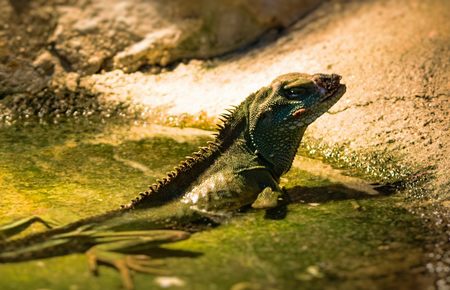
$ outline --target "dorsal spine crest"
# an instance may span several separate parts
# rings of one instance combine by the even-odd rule
[[[130,204],[120,206],[122,210],[127,210],[132,209],[147,202],[151,204],[152,200],[160,198],[164,199],[169,197],[156,196],[160,195],[162,190],[173,182],[177,182],[177,179],[183,179],[183,174],[190,174],[192,179],[196,178],[196,177],[209,166],[202,166],[202,163],[208,163],[208,161],[212,164],[214,159],[220,154],[220,152],[230,146],[241,130],[240,125],[245,123],[246,100],[238,106],[227,110],[227,113],[221,115],[220,117],[221,123],[217,124],[218,132],[214,134],[215,138],[213,141],[208,141],[207,146],[198,148],[200,149],[184,159],[172,171],[167,173],[165,177],[156,181],[146,192],[140,194],[129,203]],[[201,172],[188,172],[195,167],[199,167],[196,169]]]

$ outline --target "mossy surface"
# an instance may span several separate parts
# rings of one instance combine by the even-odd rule
[[[423,289],[431,283],[424,268],[423,245],[428,234],[420,219],[405,210],[405,201],[400,195],[372,196],[336,181],[295,166],[282,180],[292,202],[284,208],[273,211],[250,210],[240,213],[221,226],[193,234],[190,239],[165,246],[166,250],[178,251],[181,256],[165,258],[165,268],[169,269],[172,281],[177,281],[170,289],[401,289]],[[51,218],[64,223],[115,208],[131,199],[208,139],[204,134],[179,138],[184,134],[181,129],[178,135],[148,134],[132,138],[120,132],[127,131],[129,124],[107,124],[68,122],[57,125],[10,126],[0,129],[0,191],[2,195],[0,202],[0,223],[34,214]],[[20,263],[0,265],[0,289],[121,289],[120,277],[113,269],[102,267],[98,278],[89,273],[84,254],[67,256]],[[135,274],[136,289],[160,289],[163,284],[153,275]],[[42,229],[34,226],[27,233]]]
[[[123,125],[115,124],[106,125],[80,122],[66,122],[58,125],[43,125],[15,126],[0,128],[0,191],[2,192],[0,222],[2,223],[31,214],[36,214],[67,222],[118,207],[132,199],[156,179],[161,177],[182,159],[206,141],[206,137],[192,137],[190,142],[179,142],[176,137],[172,137],[162,134],[154,134],[150,137],[136,138],[129,141],[119,129]]]

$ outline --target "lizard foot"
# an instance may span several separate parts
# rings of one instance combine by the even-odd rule
[[[127,255],[115,253],[99,251],[92,249],[85,253],[87,254],[89,269],[91,273],[97,276],[98,274],[98,267],[101,265],[111,267],[115,269],[119,272],[124,289],[130,290],[134,289],[134,283],[132,277],[132,271],[136,272],[157,275],[168,275],[169,271],[159,268],[165,264],[162,260],[154,259],[146,255]]]
[[[266,187],[263,191],[259,193],[256,199],[251,206],[256,209],[268,209],[277,207],[278,204],[281,199],[282,195],[283,195],[282,192],[275,190],[269,187]]]
[[[94,275],[98,275],[98,269],[100,265],[108,266],[117,270],[120,274],[123,286],[128,290],[134,289],[134,284],[131,276],[133,271],[136,272],[158,275],[169,275],[168,271],[160,268],[165,264],[161,259],[152,259],[149,255],[135,254],[133,253],[147,253],[152,251],[157,252],[160,245],[189,238],[189,233],[183,231],[167,230],[151,230],[147,231],[112,232],[100,233],[95,233],[91,236],[95,238],[98,245],[91,248],[86,253],[89,269]]]

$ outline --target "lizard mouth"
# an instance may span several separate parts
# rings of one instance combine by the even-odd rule
[[[334,74],[329,75],[325,74],[316,74],[313,79],[314,83],[318,86],[323,96],[320,99],[319,104],[328,103],[334,103],[333,100],[337,100],[344,94],[346,90],[346,86],[340,83],[341,76]],[[306,108],[300,108],[292,113],[292,116],[297,119],[306,113],[310,109]]]

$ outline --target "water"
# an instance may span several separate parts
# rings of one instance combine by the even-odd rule
[[[406,210],[407,205],[401,194],[385,195],[376,194],[366,181],[351,177],[321,162],[299,156],[290,172],[281,179],[292,200],[287,208],[269,212],[252,210],[238,214],[226,224],[193,235],[190,239],[165,246],[169,250],[176,251],[179,255],[164,259],[166,268],[170,270],[169,277],[138,274],[134,275],[136,289],[162,288],[167,282],[171,289],[423,289],[433,283],[425,268],[426,261],[423,248],[429,229],[423,225],[421,220]],[[0,223],[31,215],[38,215],[65,223],[115,208],[127,202],[210,138],[207,131],[136,125],[125,122],[103,122],[72,120],[53,125],[45,124],[14,125],[0,128]],[[120,277],[113,269],[102,267],[98,278],[89,273],[84,255],[76,255],[12,264],[0,265],[0,289],[121,289]],[[43,230],[38,226],[34,226],[27,233]]]

